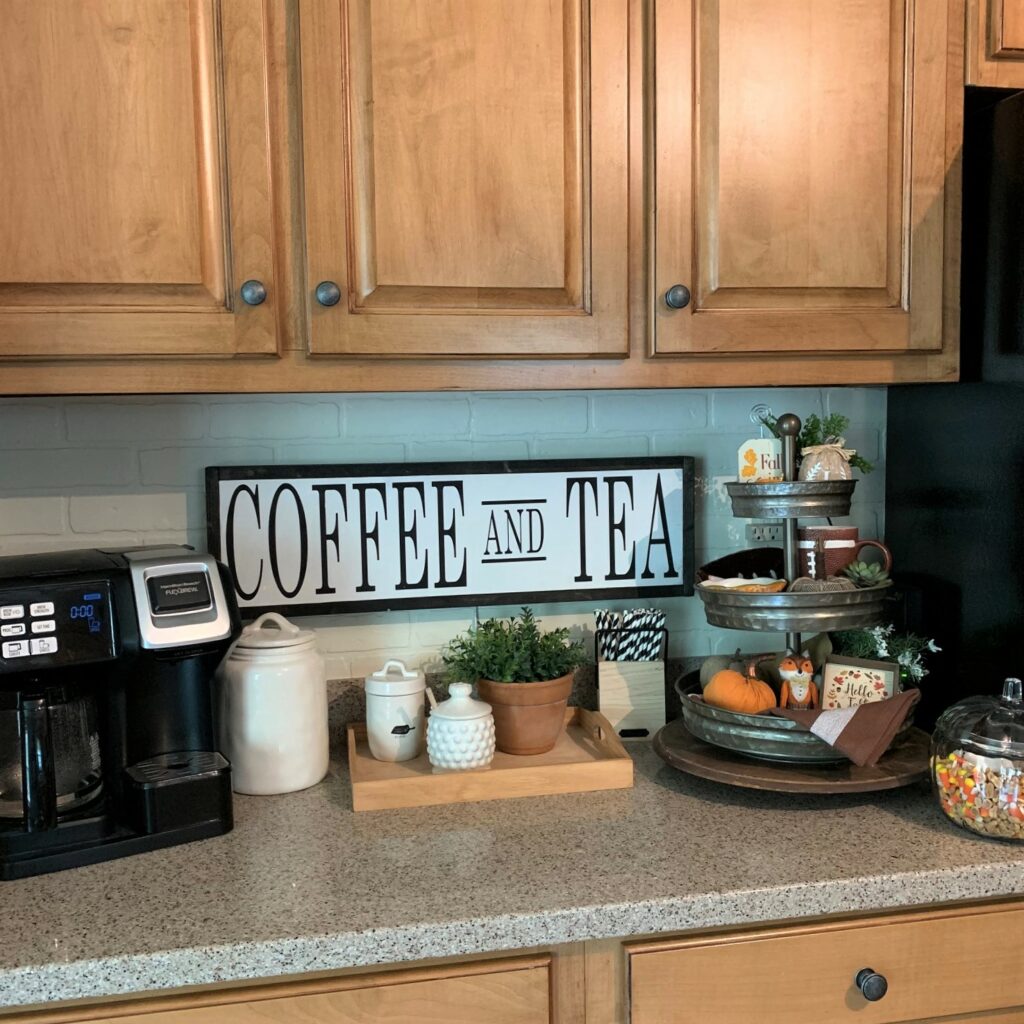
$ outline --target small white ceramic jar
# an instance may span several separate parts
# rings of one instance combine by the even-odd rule
[[[397,762],[413,759],[422,751],[425,738],[425,678],[423,672],[410,672],[402,661],[389,659],[381,669],[365,677],[367,733],[370,750],[374,758],[382,761]]]
[[[266,613],[245,628],[229,650],[219,668],[221,749],[232,765],[232,787],[237,793],[260,795],[279,794],[305,789],[321,781],[328,771],[328,706],[324,663],[315,646],[315,633],[295,626],[276,613]]]
[[[449,689],[449,699],[437,705],[431,712],[428,724],[427,743],[430,763],[436,767],[448,769],[470,769],[487,767],[493,759],[495,750],[495,733],[491,705],[471,698],[471,685],[464,683],[453,683]]]

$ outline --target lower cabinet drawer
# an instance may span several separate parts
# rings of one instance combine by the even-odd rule
[[[550,963],[534,956],[520,960],[496,960],[307,982],[287,983],[212,995],[199,993],[174,1000],[179,1005],[142,1012],[81,1017],[92,1024],[405,1024],[552,1024]]]
[[[1020,964],[1024,942],[1024,908],[966,910],[764,930],[758,932],[628,945],[631,1024],[879,1024],[928,1020],[962,1014],[965,1020],[1024,1021],[1024,1016],[989,1016],[987,1011],[1024,1006],[1024,970]],[[855,984],[856,975],[865,967],[885,977],[888,991],[878,1001],[868,1001]]]

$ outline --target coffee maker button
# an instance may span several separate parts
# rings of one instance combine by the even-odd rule
[[[53,633],[56,629],[56,621],[51,619],[49,620],[40,620],[31,622],[31,630],[33,634]]]
[[[23,623],[12,623],[0,625],[0,637],[23,636],[26,632],[26,625]]]
[[[53,616],[54,612],[54,604],[51,602],[39,602],[30,605],[30,616],[35,617]]]
[[[6,605],[0,607],[0,620],[10,620],[23,618],[25,609],[23,605]]]
[[[58,643],[56,637],[48,637],[39,639],[31,639],[31,655],[43,655],[56,653],[58,649]]]
[[[28,641],[12,641],[1,644],[0,651],[5,659],[13,659],[27,656],[30,654]]]

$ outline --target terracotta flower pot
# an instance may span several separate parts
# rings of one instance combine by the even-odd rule
[[[573,672],[554,679],[532,683],[504,682],[482,679],[477,682],[480,698],[492,705],[497,748],[505,753],[523,755],[544,753],[552,749],[563,731],[566,707],[573,683]]]

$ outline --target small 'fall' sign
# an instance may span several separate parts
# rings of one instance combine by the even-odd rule
[[[754,483],[759,482],[778,482],[784,479],[781,441],[776,438],[758,438],[745,441],[738,450],[738,482]]]
[[[821,693],[821,707],[824,711],[851,707],[892,697],[896,692],[899,670],[899,664],[838,656],[833,660],[827,661],[823,669]]]

